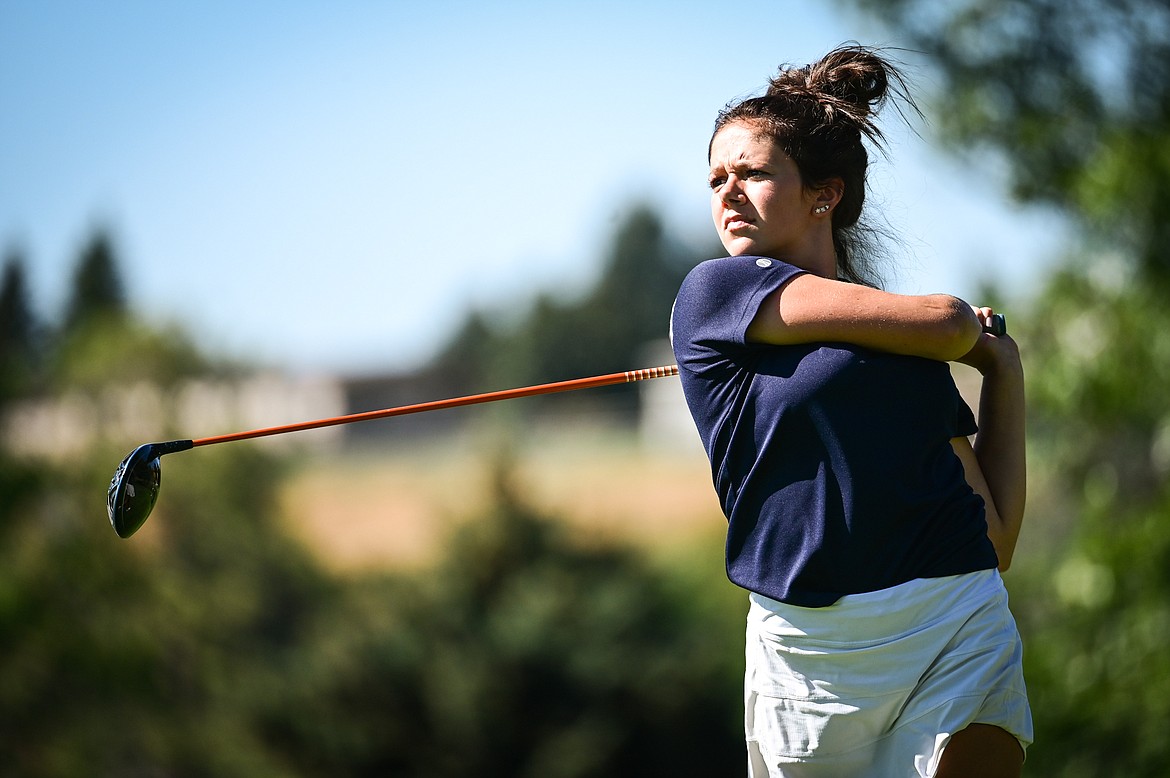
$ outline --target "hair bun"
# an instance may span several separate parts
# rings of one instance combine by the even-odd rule
[[[806,78],[810,89],[849,103],[868,112],[874,111],[885,99],[889,90],[890,73],[888,64],[872,51],[860,46],[846,46],[835,49],[818,62],[809,66]]]
[[[907,91],[900,71],[875,50],[855,43],[837,47],[815,63],[798,68],[785,65],[770,81],[766,94],[767,98],[805,102],[817,105],[830,126],[850,126],[866,135],[875,142],[880,142],[881,135],[872,120],[892,91],[907,100]]]

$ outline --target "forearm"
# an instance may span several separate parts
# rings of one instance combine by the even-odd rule
[[[979,430],[972,445],[994,506],[988,509],[988,532],[1000,558],[1000,569],[1007,569],[1011,562],[1023,521],[1026,497],[1025,418],[1023,372],[1017,359],[998,359],[995,367],[985,372],[980,399]]]
[[[947,361],[959,359],[975,345],[982,331],[982,326],[974,310],[962,300],[948,295],[913,296],[894,294],[858,285],[833,281],[807,274],[797,277],[765,299],[747,332],[748,340],[779,345],[814,342],[843,342],[883,351]]]

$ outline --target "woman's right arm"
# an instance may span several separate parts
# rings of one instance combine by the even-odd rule
[[[748,341],[778,345],[818,342],[848,343],[887,352],[948,361],[956,360],[969,352],[982,334],[982,324],[973,308],[962,300],[948,295],[899,295],[856,284],[836,281],[805,273],[795,277],[782,287],[766,297],[746,333]]]

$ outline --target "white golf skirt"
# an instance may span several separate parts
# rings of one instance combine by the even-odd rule
[[[798,608],[752,593],[747,625],[745,692],[745,724],[750,776],[813,776],[895,778],[902,776],[933,776],[949,736],[975,722],[995,725],[1014,735],[1025,749],[1034,735],[1022,672],[1022,645],[999,573],[989,570],[952,577],[914,580],[885,590],[847,596],[826,608]]]

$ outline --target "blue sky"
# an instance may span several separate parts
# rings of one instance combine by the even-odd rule
[[[295,371],[360,373],[407,368],[426,358],[471,307],[520,306],[538,290],[571,294],[589,284],[615,224],[638,201],[656,205],[674,234],[695,242],[709,237],[704,152],[714,114],[728,99],[758,90],[781,62],[806,63],[845,40],[894,45],[899,41],[837,4],[782,2],[753,4],[748,16],[732,4],[690,2],[264,2],[0,2],[0,249],[23,252],[38,306],[47,317],[60,310],[78,249],[97,224],[110,227],[118,245],[131,304],[155,322],[179,322],[210,351],[265,361]],[[992,275],[1016,291],[1030,287],[1064,236],[1059,220],[1013,207],[990,170],[966,168],[944,156],[926,125],[919,138],[898,128],[891,113],[892,161],[875,166],[873,201],[904,240],[904,251],[892,289],[909,292],[948,291],[967,297]],[[928,62],[909,58],[922,95],[934,83]]]

